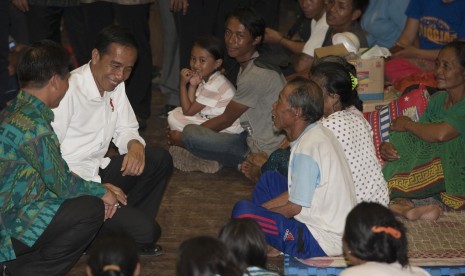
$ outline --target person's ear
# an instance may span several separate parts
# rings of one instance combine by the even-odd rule
[[[255,37],[253,41],[253,45],[256,46],[261,42],[262,38],[262,36],[259,36]]]
[[[56,74],[52,76],[49,81],[49,84],[54,90],[58,89],[58,80],[59,76]]]
[[[223,60],[224,59],[218,59],[216,60],[215,61],[215,69],[217,70],[222,66]]]
[[[100,59],[100,54],[99,52],[95,47],[92,51],[92,61],[91,59],[92,64],[96,64],[99,59]]]
[[[133,276],[139,276],[141,271],[141,267],[140,262],[138,262],[134,271]]]
[[[359,9],[357,9],[353,11],[352,14],[352,21],[354,21],[358,19],[362,16],[362,11]]]
[[[302,108],[300,107],[292,107],[292,111],[294,114],[294,116],[299,118],[300,116],[301,118],[303,111],[302,113]]]
[[[340,99],[340,95],[336,93],[329,93],[329,97],[330,97],[335,100],[336,100],[336,101]]]
[[[86,270],[86,275],[89,276],[93,276],[91,271],[91,267],[90,269],[89,265],[86,265],[85,272]]]

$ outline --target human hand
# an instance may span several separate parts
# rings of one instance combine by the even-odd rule
[[[196,72],[193,71],[193,74],[189,81],[190,85],[194,86],[195,87],[199,85],[202,81],[202,77]]]
[[[17,44],[17,45],[11,48],[9,52],[8,59],[8,72],[9,76],[12,76],[17,73],[16,72],[17,64],[20,56],[23,50],[27,48],[27,46],[23,44]]]
[[[189,69],[185,68],[182,68],[180,72],[180,85],[181,85],[185,86],[189,81],[192,77],[193,75],[193,71]]]
[[[11,0],[12,4],[18,9],[22,12],[26,12],[29,11],[28,1],[26,0]]]
[[[264,41],[264,42],[269,43],[279,43],[284,36],[279,32],[273,29],[267,27],[265,30]]]
[[[382,142],[379,146],[379,151],[381,156],[383,160],[390,161],[394,161],[399,159],[400,157],[397,152],[397,151],[394,146],[390,143],[386,142]]]
[[[170,3],[170,10],[174,12],[178,12],[182,11],[183,15],[186,15],[188,10],[188,6],[189,6],[188,0],[171,0]]]
[[[120,201],[122,205],[127,205],[127,198],[123,191],[119,188],[111,184],[107,183],[104,184],[104,185],[106,189],[106,192],[102,198],[103,203],[104,201],[105,209],[105,220],[111,218],[120,206]]]
[[[418,57],[419,53],[418,54],[419,50],[416,46],[399,43],[395,43],[397,44],[395,45],[400,47],[395,49],[399,49],[394,53],[393,54],[392,53],[393,57],[398,58],[402,57],[403,58],[413,58]]]
[[[391,131],[404,132],[409,130],[407,129],[408,125],[413,123],[413,122],[409,117],[405,116],[401,116],[391,121],[390,128]]]
[[[145,150],[144,145],[137,140],[131,140],[128,144],[128,152],[124,157],[121,169],[123,177],[124,176],[128,175],[132,176],[136,176],[141,175],[143,171],[145,166]]]

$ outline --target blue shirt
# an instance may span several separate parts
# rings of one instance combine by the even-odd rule
[[[465,0],[456,0],[450,3],[443,3],[442,0],[411,0],[406,12],[406,15],[410,18],[419,20],[419,27],[420,49],[430,49],[435,50],[440,49],[445,45],[450,42],[461,39],[465,39]]]
[[[407,17],[405,13],[409,0],[372,0],[361,19],[361,27],[367,32],[366,37],[370,47],[376,45],[383,47],[390,48],[394,45],[401,34],[403,30]]]

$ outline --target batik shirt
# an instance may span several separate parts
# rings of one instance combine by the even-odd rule
[[[105,187],[98,183],[86,181],[72,175],[66,163],[61,157],[59,142],[50,124],[54,116],[52,111],[41,100],[21,90],[16,99],[0,115],[0,209],[1,213],[0,226],[0,262],[11,260],[16,258],[12,245],[11,238],[15,238],[31,248],[48,225],[63,202],[67,199],[85,195],[103,196],[105,192]]]

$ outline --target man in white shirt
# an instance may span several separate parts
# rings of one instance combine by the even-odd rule
[[[323,8],[323,12],[320,17],[312,19],[311,26],[311,37],[307,41],[304,46],[301,53],[297,57],[293,63],[294,69],[299,75],[303,76],[307,76],[310,68],[313,62],[315,49],[322,47],[327,31],[329,27],[326,21],[326,13]]]
[[[332,132],[316,122],[323,116],[323,94],[317,83],[301,78],[296,78],[288,83],[281,92],[278,99],[273,106],[273,122],[275,127],[285,131],[291,144],[288,179],[276,172],[267,172],[262,175],[254,190],[252,201],[239,201],[233,209],[232,218],[251,218],[257,221],[260,225],[268,243],[275,248],[268,251],[271,257],[277,250],[298,258],[307,258],[321,256],[332,256],[342,254],[342,237],[346,217],[348,213],[356,203],[354,187],[351,172],[343,151],[342,147]]]
[[[92,58],[90,62],[71,72],[70,82],[68,92],[58,107],[54,109],[55,119],[52,125],[61,145],[61,152],[72,172],[87,180],[91,180],[103,183],[111,183],[121,188],[128,196],[128,205],[120,209],[118,214],[104,224],[102,230],[121,229],[131,234],[139,246],[141,254],[160,255],[161,247],[155,245],[162,232],[155,220],[169,177],[172,172],[172,160],[168,152],[161,148],[153,148],[145,147],[145,142],[138,132],[138,122],[126,95],[124,81],[128,79],[137,59],[137,44],[132,34],[121,26],[109,26],[101,31],[97,39],[95,48],[92,52]],[[120,155],[105,158],[111,141],[118,148]]]

